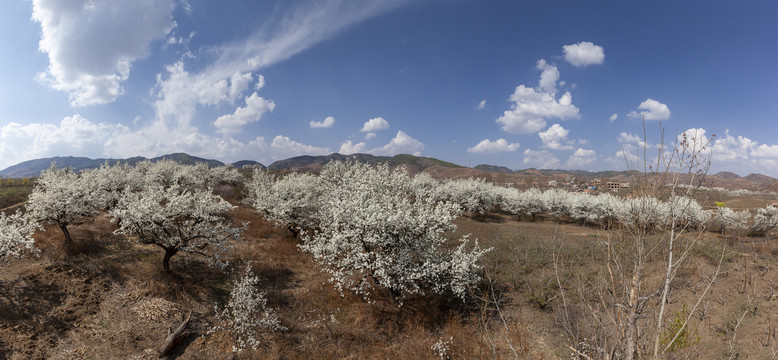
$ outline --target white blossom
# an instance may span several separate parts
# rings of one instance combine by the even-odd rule
[[[169,259],[179,252],[203,255],[215,264],[224,264],[219,260],[230,248],[229,239],[240,240],[240,228],[233,226],[223,216],[235,207],[208,189],[189,190],[180,185],[164,186],[158,185],[148,185],[140,191],[126,191],[110,214],[116,219],[121,219],[117,233],[137,235],[139,243],[156,245],[165,250],[163,264],[165,271],[169,272]]]
[[[79,176],[71,168],[58,169],[54,163],[50,168],[42,172],[29,198],[26,206],[32,217],[40,221],[51,221],[57,224],[63,232],[67,244],[72,242],[67,225],[78,223],[94,215],[101,207],[103,203],[98,196],[97,184],[88,177]]]
[[[306,230],[314,228],[318,222],[316,217],[319,206],[318,199],[322,190],[317,177],[313,175],[293,172],[277,180],[265,170],[256,169],[249,185],[251,203],[255,208],[264,214],[267,219],[272,221],[279,225],[288,227],[295,237],[300,230]]]
[[[350,290],[370,300],[377,287],[388,289],[393,296],[401,298],[413,294],[423,294],[427,289],[439,293],[450,291],[460,297],[464,297],[466,288],[477,281],[478,260],[487,250],[479,249],[477,241],[471,251],[466,237],[459,240],[457,245],[449,245],[442,234],[455,228],[452,222],[460,213],[459,205],[447,202],[434,202],[417,195],[410,177],[405,170],[391,171],[385,164],[374,169],[365,164],[348,164],[336,162],[326,165],[320,175],[321,196],[318,210],[319,226],[315,232],[304,236],[301,249],[312,254],[332,276],[330,280],[339,291]]]
[[[767,235],[769,235],[770,231],[778,227],[778,208],[769,205],[764,208],[758,209],[756,214],[754,217],[754,230],[761,232],[763,232]]]
[[[264,330],[276,331],[286,329],[279,321],[274,309],[268,307],[265,293],[258,288],[259,280],[252,272],[249,264],[242,279],[234,285],[230,293],[230,299],[221,312],[216,305],[215,308],[217,318],[221,324],[217,324],[209,333],[221,330],[229,330],[235,338],[235,344],[232,351],[240,352],[249,347],[256,350],[260,343],[260,332]]]
[[[3,212],[0,212],[0,260],[6,262],[13,258],[17,258],[26,253],[36,252],[37,250],[34,245],[33,233],[39,228],[38,223],[27,215],[17,212],[11,215],[7,215]]]

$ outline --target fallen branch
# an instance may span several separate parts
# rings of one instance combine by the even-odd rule
[[[169,332],[162,345],[159,349],[158,352],[159,357],[166,356],[172,349],[181,339],[181,335],[188,324],[190,320],[191,316],[191,310],[185,319],[178,327],[175,331],[171,333]]]

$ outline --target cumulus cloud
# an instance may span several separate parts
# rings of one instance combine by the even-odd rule
[[[539,82],[539,88],[553,96],[557,91],[556,86],[560,76],[558,69],[556,66],[548,64],[544,59],[537,60],[536,68],[542,71]]]
[[[613,158],[610,159],[611,162],[619,166],[624,167],[628,164],[632,167],[637,167],[637,163],[639,159],[637,154],[638,148],[635,144],[629,143],[622,144],[620,149],[616,151]]]
[[[564,57],[567,62],[577,67],[583,67],[595,64],[602,64],[605,57],[603,47],[594,44],[593,42],[583,41],[576,44],[566,45],[563,46]]]
[[[477,106],[477,110],[478,109],[480,110],[485,108],[486,106],[486,100],[484,99],[485,100],[481,100]]]
[[[493,142],[488,139],[485,139],[476,145],[466,150],[471,153],[490,154],[501,152],[509,152],[517,150],[521,145],[518,143],[509,143],[504,139],[499,139]]]
[[[609,118],[609,122],[612,123],[616,120],[618,119],[618,115],[619,114],[616,113],[612,114]]]
[[[587,167],[595,163],[597,159],[596,156],[596,152],[593,150],[589,150],[581,148],[578,148],[570,157],[566,163],[566,167],[573,168],[582,169]]]
[[[38,48],[49,56],[49,64],[47,72],[38,74],[38,79],[54,89],[68,93],[72,107],[108,103],[123,93],[122,83],[129,78],[132,62],[148,56],[150,42],[163,38],[176,26],[171,16],[176,3],[171,0],[95,1],[79,0],[71,1],[33,0],[32,19],[41,24],[41,37]]]
[[[557,68],[541,59],[537,64],[537,68],[542,71],[538,88],[533,88],[523,85],[519,85],[509,99],[513,103],[510,110],[505,111],[503,115],[496,120],[504,131],[514,134],[525,134],[538,132],[546,127],[546,119],[557,118],[562,120],[579,117],[579,109],[572,104],[572,95],[567,91],[557,100],[555,96],[556,91],[556,85],[559,75]]]
[[[706,135],[706,130],[702,128],[690,128],[677,135],[676,144],[679,144],[685,148],[687,152],[702,154],[710,154],[712,146],[709,139]]]
[[[376,137],[378,135],[374,132],[370,132],[365,135],[365,140],[368,140]]]
[[[655,100],[648,98],[639,105],[637,109],[643,111],[631,111],[627,116],[631,118],[636,118],[638,119],[643,118],[646,120],[664,120],[669,119],[671,113],[667,105],[659,102]]]
[[[0,127],[0,169],[24,161],[38,158],[69,155],[74,156],[117,158],[124,158],[136,156],[153,157],[176,152],[185,152],[192,155],[207,158],[213,158],[228,162],[246,159],[252,159],[268,164],[276,160],[301,155],[321,155],[330,153],[330,148],[307,145],[293,140],[286,136],[278,135],[269,145],[261,135],[248,141],[239,141],[227,135],[218,137],[209,136],[201,133],[195,128],[155,122],[135,130],[121,124],[95,123],[78,114],[63,118],[58,124],[38,123],[25,125],[13,122]]]
[[[278,135],[273,140],[270,146],[274,151],[274,155],[283,158],[305,155],[325,155],[331,153],[328,147],[317,147],[303,144],[293,140],[286,136]]]
[[[737,137],[730,135],[729,130],[725,130],[725,137],[718,138],[715,140],[712,148],[713,158],[714,161],[730,162],[740,161],[749,159],[749,155],[758,147],[759,143],[743,136],[737,136]]]
[[[642,144],[643,142],[643,138],[633,134],[624,132],[621,132],[618,139],[618,142],[623,143],[631,143]]]
[[[310,121],[310,127],[313,128],[328,128],[332,126],[335,122],[335,118],[331,116],[327,116],[324,121],[318,122],[314,121]]]
[[[558,167],[559,161],[553,154],[546,150],[534,151],[536,150],[526,149],[524,152],[523,164],[527,164],[537,168],[546,169],[551,168]]]
[[[214,123],[214,125],[219,133],[226,134],[230,134],[239,132],[242,126],[250,122],[255,122],[260,120],[263,114],[274,109],[275,105],[273,101],[264,99],[255,92],[250,96],[245,99],[246,106],[237,108],[233,114],[229,114],[218,117]]]
[[[569,131],[558,124],[554,124],[545,131],[537,133],[541,140],[544,148],[555,150],[572,150],[573,148],[571,145],[567,144],[567,136],[569,133]]]
[[[373,132],[387,129],[389,128],[389,124],[386,120],[381,117],[377,117],[369,120],[365,122],[360,132]]]
[[[0,168],[4,168],[19,162],[37,158],[67,155],[76,156],[92,156],[96,154],[105,154],[106,143],[112,138],[128,132],[130,130],[121,124],[94,123],[80,115],[76,114],[62,119],[59,124],[52,124],[36,123],[24,125],[16,122],[12,122],[0,128],[0,142],[4,148],[0,157]]]
[[[678,134],[671,146],[677,144],[686,144],[687,151],[696,151],[699,157],[711,156],[711,167],[720,171],[733,171],[743,174],[758,172],[771,172],[765,169],[774,169],[773,164],[778,165],[778,145],[763,144],[743,136],[732,136],[728,129],[723,137],[709,135],[705,128],[690,128]],[[635,135],[622,132],[617,140],[622,143],[621,149],[615,153],[613,158],[606,159],[616,165],[624,166],[625,160],[634,166],[639,160],[638,153],[643,151],[643,139]],[[652,158],[650,162],[656,161],[656,153],[650,154],[645,155]],[[657,144],[649,148],[659,148]],[[771,176],[778,176],[774,171]]]
[[[402,131],[398,131],[396,135],[387,145],[372,150],[369,152],[378,155],[393,155],[405,153],[419,156],[424,147],[424,144],[418,140],[408,135]]]
[[[351,140],[348,140],[342,143],[338,153],[345,155],[348,155],[356,153],[364,153],[366,148],[365,142],[360,142],[356,144],[352,144]]]

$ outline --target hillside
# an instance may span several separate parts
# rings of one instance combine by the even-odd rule
[[[267,169],[279,171],[318,171],[330,161],[354,161],[373,165],[385,163],[392,167],[404,165],[410,173],[415,174],[424,171],[439,179],[455,179],[473,177],[482,178],[496,183],[516,185],[520,187],[543,186],[552,180],[560,182],[574,177],[578,183],[587,182],[597,178],[606,181],[631,182],[631,177],[628,171],[609,170],[596,172],[581,170],[547,169],[536,169],[532,168],[515,171],[503,166],[486,164],[482,164],[469,168],[434,158],[402,154],[391,157],[366,154],[343,155],[338,153],[328,155],[316,156],[299,156],[273,162]],[[0,178],[21,178],[37,176],[54,162],[60,167],[71,167],[78,171],[85,169],[96,168],[106,162],[111,164],[126,163],[132,165],[145,160],[158,161],[162,159],[169,159],[184,164],[206,163],[210,167],[223,166],[223,162],[216,160],[197,157],[182,153],[175,153],[149,159],[142,157],[135,157],[124,159],[92,159],[84,157],[55,157],[30,160],[8,167],[0,172]],[[762,174],[753,174],[743,177],[731,172],[720,172],[706,177],[703,185],[711,187],[721,187],[729,189],[745,189],[753,191],[778,191],[778,180]],[[263,164],[252,160],[242,160],[231,164],[237,168],[241,168],[246,165],[255,165],[266,168]]]
[[[487,164],[481,164],[474,167],[474,169],[480,170],[486,172],[496,173],[509,174],[513,174],[516,172],[504,166],[489,165]]]
[[[43,158],[26,161],[9,167],[0,172],[0,177],[7,178],[15,178],[36,177],[44,170],[50,167],[52,162],[55,162],[59,168],[70,167],[77,171],[88,169],[98,168],[107,161],[109,164],[126,163],[130,165],[134,165],[142,161],[148,160],[155,162],[162,160],[172,160],[185,165],[193,165],[197,163],[204,163],[211,167],[216,167],[225,165],[223,162],[212,159],[208,159],[192,156],[185,153],[173,153],[149,159],[144,157],[133,157],[124,159],[104,158],[93,159],[84,157],[75,157],[71,156]],[[258,165],[264,168],[264,165],[252,160],[242,160],[233,164],[237,169],[245,165]]]
[[[393,157],[381,156],[376,156],[368,154],[358,154],[344,155],[337,153],[324,156],[300,156],[274,162],[267,168],[271,170],[288,170],[292,169],[312,171],[319,171],[323,166],[332,161],[354,161],[374,165],[384,163],[394,166],[405,165],[411,173],[416,173],[435,165],[453,168],[464,168],[458,165],[433,158],[421,157],[405,154],[397,155]]]

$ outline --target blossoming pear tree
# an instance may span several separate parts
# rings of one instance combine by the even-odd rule
[[[39,227],[38,223],[27,215],[17,212],[8,216],[4,212],[0,212],[0,261],[7,262],[12,258],[17,258],[25,253],[34,252],[36,251],[34,244],[33,234]]]
[[[76,173],[70,168],[59,169],[53,163],[50,168],[42,172],[29,198],[26,206],[32,217],[40,221],[50,221],[56,223],[65,235],[65,244],[72,244],[72,239],[68,229],[69,225],[81,222],[94,215],[100,208],[102,203],[96,196],[98,192],[96,183]]]
[[[116,219],[122,220],[116,232],[129,235],[136,235],[139,243],[156,245],[164,250],[163,267],[166,272],[170,273],[170,259],[179,252],[204,256],[213,264],[224,265],[223,256],[230,251],[230,240],[240,240],[241,228],[232,225],[225,217],[226,213],[236,208],[209,189],[190,190],[180,185],[166,186],[159,185],[153,186],[148,185],[140,191],[126,191],[110,214]]]
[[[322,191],[318,210],[321,223],[316,231],[304,236],[301,249],[312,254],[331,276],[331,281],[340,292],[349,290],[369,300],[378,289],[388,289],[392,298],[401,300],[409,295],[430,291],[437,293],[450,292],[463,298],[467,288],[479,280],[477,261],[489,249],[481,249],[475,241],[475,246],[469,246],[467,236],[453,241],[442,235],[455,229],[453,221],[461,212],[459,205],[448,202],[434,202],[416,193],[410,177],[404,169],[392,171],[385,164],[374,168],[366,164],[333,162],[327,165],[321,173],[319,181]]]

